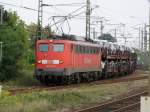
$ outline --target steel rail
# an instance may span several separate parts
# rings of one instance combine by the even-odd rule
[[[67,85],[63,86],[65,85],[56,86],[54,85],[49,87],[45,86],[34,86],[26,88],[27,87],[23,88],[12,89],[6,90],[12,95],[14,95],[23,93],[27,93],[40,91],[47,90],[47,91],[50,90],[59,90],[63,89],[76,88],[86,85],[93,86],[91,85],[95,85],[110,84],[124,82],[128,82],[132,81],[139,80],[147,79],[149,77],[145,76],[135,77],[127,76],[129,77],[123,77],[115,79],[111,79],[101,80],[93,82],[77,84]]]
[[[123,98],[118,100],[109,102],[96,106],[84,109],[82,109],[75,112],[123,112],[123,111],[127,112],[127,110],[139,105],[140,96],[148,94],[147,93],[147,91],[145,91],[134,95],[132,95],[128,97]],[[134,99],[136,99],[136,101],[133,101],[136,103],[128,104]],[[125,107],[124,105],[122,106],[121,104],[125,104]],[[116,107],[118,103],[118,105],[120,106]]]
[[[132,109],[136,107],[139,107],[140,106],[140,102],[139,102],[132,104],[118,109],[111,112],[121,112],[126,111],[126,112],[130,109]]]

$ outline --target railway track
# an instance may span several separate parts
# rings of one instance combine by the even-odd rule
[[[114,101],[106,103],[96,106],[80,110],[76,111],[77,112],[139,112],[140,108],[140,97],[144,95],[147,95],[147,92],[145,91],[143,92],[129,96],[130,97],[127,97]]]
[[[147,76],[138,76],[132,75],[130,76],[122,77],[118,78],[110,79],[101,80],[93,82],[88,83],[76,84],[72,85],[58,86],[52,86],[48,87],[44,86],[35,86],[26,88],[22,88],[12,89],[7,90],[10,94],[11,95],[21,94],[24,93],[28,93],[40,91],[47,90],[45,91],[54,90],[58,90],[72,88],[76,88],[86,85],[90,86],[94,85],[109,84],[115,83],[126,82],[138,80],[146,79],[149,77]]]

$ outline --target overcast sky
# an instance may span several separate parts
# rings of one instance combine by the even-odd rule
[[[122,29],[125,29],[124,33],[129,35],[132,36],[137,37],[139,32],[135,30],[134,31],[132,27],[143,27],[140,24],[148,23],[148,0],[91,0],[92,6],[93,9],[95,5],[99,5],[99,8],[97,8],[92,11],[92,16],[94,16],[103,17],[107,19],[107,21],[104,21],[104,32],[111,32],[113,35],[114,30],[112,29],[117,28],[118,32],[117,36],[120,36],[120,33],[123,33]],[[47,25],[51,21],[50,17],[52,16],[61,15],[66,15],[71,12],[81,7],[83,5],[76,7],[70,6],[72,7],[44,7],[44,13],[43,26]],[[68,27],[70,24],[71,28],[71,32],[69,33],[73,34],[84,36],[85,34],[85,20],[83,16],[85,16],[85,14],[81,14],[79,18],[68,20],[69,24],[68,26],[67,22],[64,23],[62,27],[63,28],[65,33],[69,32],[69,27]],[[33,22],[37,22],[37,12],[35,11],[28,10],[11,6],[5,4],[5,8],[13,11],[17,11],[17,12],[21,19],[22,19],[28,24],[32,23]],[[8,3],[10,4],[14,4],[18,6],[22,6],[37,9],[38,4],[38,0],[0,0],[0,2]],[[84,3],[87,1],[85,0],[42,0],[47,4],[57,4],[76,3]],[[134,41],[136,43],[132,46],[137,46],[138,40],[137,38],[132,38],[134,39],[129,39],[129,40],[128,44],[132,43],[133,45]],[[126,28],[122,28],[119,26],[115,25],[111,26],[106,24],[119,24],[121,23],[126,24]],[[95,30],[99,33],[99,25],[95,26],[90,26],[97,29]],[[83,9],[74,14],[77,14],[86,11],[84,7]],[[54,31],[57,28],[53,27]],[[92,21],[94,21],[93,18]],[[122,42],[124,41],[119,41]]]

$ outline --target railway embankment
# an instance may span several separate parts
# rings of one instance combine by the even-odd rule
[[[69,112],[74,111],[79,109],[96,105],[103,102],[113,100],[119,97],[133,93],[139,90],[144,88],[147,84],[147,80],[146,79],[142,79],[142,80],[129,81],[123,82],[114,83],[98,85],[92,84],[94,85],[82,85],[81,87],[75,88],[67,88],[55,90],[51,90],[47,91],[46,90],[40,91],[36,91],[28,93],[19,94],[15,95],[10,95],[10,93],[6,91],[4,91],[0,97],[0,112],[21,112],[19,111],[26,112],[35,112],[33,111],[40,112]]]

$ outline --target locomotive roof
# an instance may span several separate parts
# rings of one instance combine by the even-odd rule
[[[44,40],[38,40],[37,43],[45,43],[49,42],[60,43],[70,43],[76,45],[90,46],[96,47],[100,47],[100,45],[95,43],[89,42],[84,41],[86,42],[83,41],[75,41],[67,40],[53,39],[49,40],[51,39],[46,39]]]
[[[122,51],[127,51],[125,50],[129,51],[134,52],[133,48],[126,46],[117,44],[117,43],[108,42],[107,40],[91,39],[87,39],[80,36],[73,35],[69,35],[63,34],[64,35],[59,36],[61,35],[51,35],[47,38],[49,39],[42,40],[38,40],[38,42],[45,43],[47,41],[54,41],[60,43],[58,42],[62,43],[60,42],[67,43],[65,42],[74,44],[78,45],[91,46],[99,47],[103,47],[108,48],[113,50],[118,49],[120,49]]]

